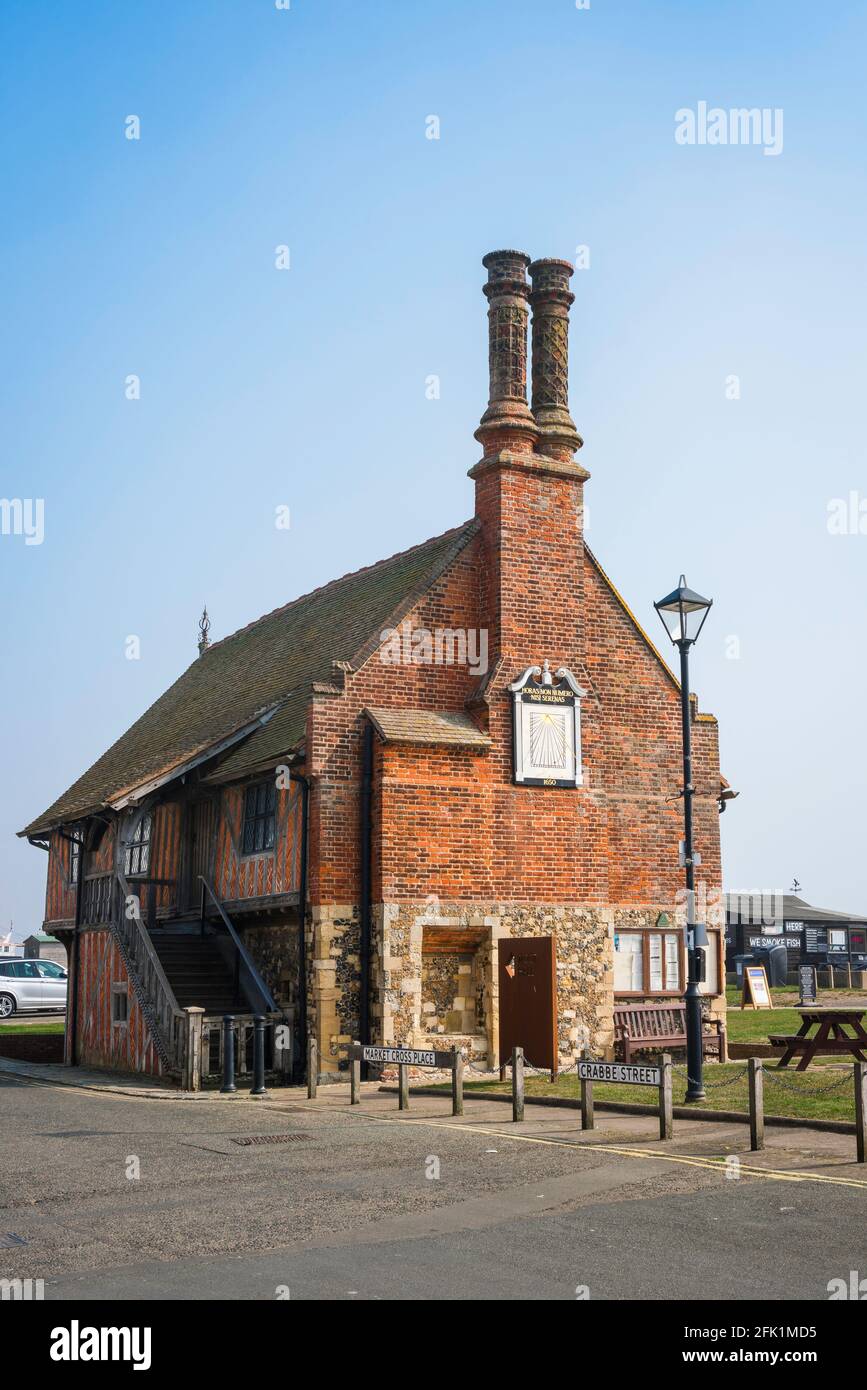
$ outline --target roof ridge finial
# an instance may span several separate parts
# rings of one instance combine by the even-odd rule
[[[206,606],[205,606],[198,624],[199,628],[198,651],[200,657],[204,652],[210,645],[209,631],[210,629],[210,621]]]

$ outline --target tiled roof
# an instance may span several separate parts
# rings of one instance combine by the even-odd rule
[[[306,685],[290,696],[269,721],[231,749],[225,757],[220,759],[205,780],[209,782],[223,782],[243,776],[250,771],[275,764],[280,757],[295,747],[304,736],[308,701],[311,692]]]
[[[478,747],[488,747],[492,741],[489,736],[477,728],[472,719],[466,714],[446,711],[438,712],[412,708],[398,709],[368,708],[365,712],[370,718],[381,736],[388,742],[397,742]]]
[[[777,894],[772,891],[725,892],[726,912],[730,924],[741,924],[749,926],[774,925],[781,926],[785,921],[865,923],[867,918],[835,910],[825,909],[808,904],[800,897],[788,894]]]
[[[397,555],[335,581],[272,612],[208,648],[121,738],[42,814],[19,833],[33,835],[115,803],[160,778],[166,779],[229,740],[244,738],[228,755],[221,772],[228,766],[239,775],[265,759],[288,752],[303,738],[307,703],[313,681],[333,681],[332,661],[341,660],[356,665],[376,644],[380,631],[396,622],[433,583],[478,530],[478,523],[474,520]],[[272,718],[258,727],[255,721],[273,711]]]

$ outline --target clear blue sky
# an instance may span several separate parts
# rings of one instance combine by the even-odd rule
[[[22,936],[41,922],[46,856],[13,837],[125,729],[195,656],[196,622],[206,600],[216,638],[324,581],[437,533],[471,515],[474,430],[486,401],[486,329],[480,256],[503,245],[572,259],[577,245],[590,246],[590,268],[575,274],[571,399],[589,470],[590,542],[636,613],[653,626],[652,600],[671,589],[680,571],[716,601],[693,664],[701,705],[720,716],[723,770],[742,795],[723,818],[726,886],[784,888],[796,874],[813,902],[867,913],[864,831],[867,535],[829,535],[828,502],[867,490],[864,459],[865,301],[864,61],[867,13],[856,0],[708,4],[549,0],[296,0],[283,12],[270,0],[90,0],[87,5],[4,0],[0,38],[4,307],[2,496],[45,498],[44,544],[0,535],[3,677],[0,921]],[[784,150],[676,144],[674,113],[699,104],[783,108]],[[274,247],[290,246],[291,270],[274,270]],[[127,375],[141,376],[141,400],[124,398]],[[273,527],[278,504],[291,507],[291,530]],[[441,376],[441,399],[425,399],[425,378]],[[127,116],[141,117],[141,140],[125,139]],[[441,140],[425,139],[427,116],[440,117]],[[141,660],[125,659],[127,636],[141,639]],[[725,399],[728,376],[740,377],[740,400]]]

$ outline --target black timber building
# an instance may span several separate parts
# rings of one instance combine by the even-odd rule
[[[745,959],[765,964],[772,950],[783,948],[786,952],[786,969],[790,973],[803,964],[867,970],[867,917],[813,906],[793,894],[749,892],[725,894],[726,920],[726,967],[728,972],[739,973]]]

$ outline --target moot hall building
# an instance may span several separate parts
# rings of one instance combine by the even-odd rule
[[[71,970],[66,1061],[162,1075],[187,1085],[218,1068],[222,1014],[238,1017],[243,1066],[248,1024],[257,1012],[280,1024],[268,1065],[303,1075],[307,1037],[316,1038],[322,1079],[343,1070],[348,1041],[466,1048],[474,1063],[494,1066],[517,1043],[535,1066],[570,1065],[581,1045],[612,1056],[614,1002],[661,1002],[683,994],[686,964],[679,916],[682,762],[679,684],[584,541],[582,442],[568,409],[567,354],[571,265],[502,250],[486,256],[491,398],[475,433],[482,457],[467,459],[475,497],[472,517],[448,532],[300,597],[216,643],[203,631],[199,656],[160,699],[68,790],[21,833],[49,853],[45,930],[65,942]],[[708,894],[721,892],[717,721],[692,702],[696,841]],[[709,1016],[723,1012],[722,940],[711,930],[704,988]],[[531,398],[527,392],[527,341],[532,313]]]

